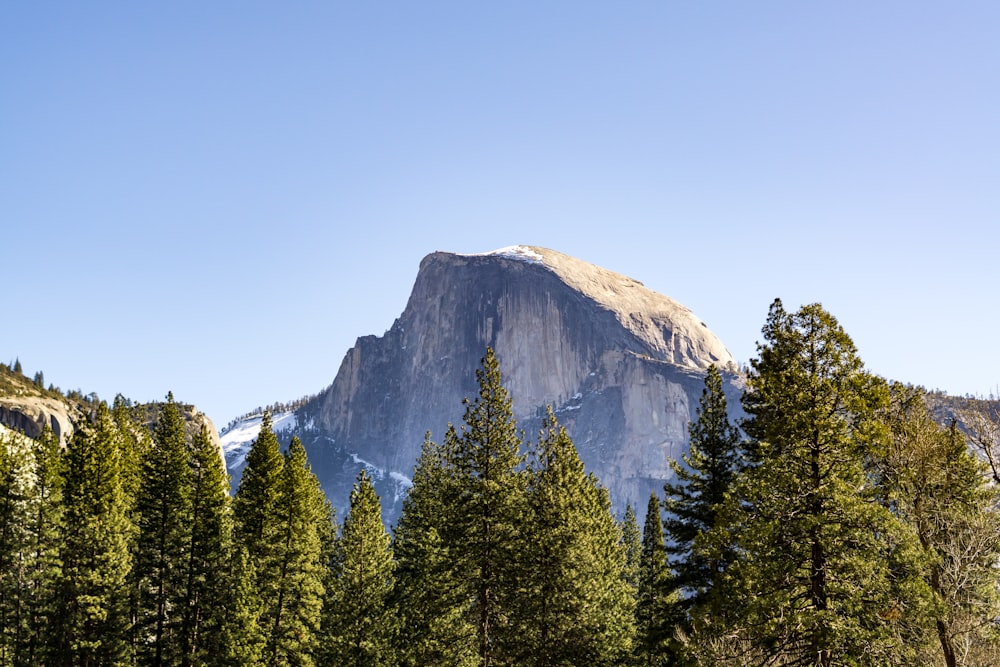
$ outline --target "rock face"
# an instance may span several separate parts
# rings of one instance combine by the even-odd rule
[[[68,398],[52,391],[45,391],[37,387],[24,376],[3,367],[0,371],[0,424],[13,432],[21,433],[31,439],[38,439],[47,425],[59,439],[60,445],[65,447],[72,438],[77,424],[88,422],[94,408],[78,399]],[[225,459],[220,438],[211,419],[191,405],[178,404],[189,440],[205,426],[210,438],[218,449],[221,463],[225,467]],[[135,407],[140,417],[141,428],[154,429],[162,403],[150,403]]]
[[[23,433],[34,440],[40,437],[46,425],[50,427],[54,434],[59,438],[60,444],[65,445],[74,433],[74,422],[82,416],[65,402],[43,396],[31,395],[27,396],[0,396],[0,423],[15,431]]]
[[[627,277],[544,248],[518,246],[480,255],[433,253],[424,259],[405,311],[382,337],[364,336],[347,353],[332,385],[301,411],[299,422],[310,425],[315,435],[306,439],[313,465],[321,479],[338,472],[345,452],[386,472],[410,476],[427,430],[438,440],[449,423],[461,424],[464,397],[476,395],[475,372],[488,345],[496,351],[518,421],[530,440],[535,438],[547,405],[551,405],[576,444],[587,469],[598,475],[619,511],[628,503],[644,509],[651,489],[662,493],[662,482],[672,476],[666,457],[679,458],[688,443],[687,424],[693,417],[703,385],[704,370],[713,363],[724,371],[731,403],[735,407],[739,391],[735,361],[715,335],[689,309]],[[325,484],[335,499],[342,494]]]

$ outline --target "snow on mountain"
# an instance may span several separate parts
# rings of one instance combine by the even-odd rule
[[[221,445],[225,456],[226,465],[229,470],[242,466],[249,448],[259,435],[263,418],[262,414],[241,419],[220,434]],[[271,415],[272,429],[276,434],[296,428],[297,422],[295,412],[289,411]]]
[[[465,254],[462,256],[499,256],[535,264],[543,264],[543,256],[530,246],[516,245],[509,246],[485,253],[475,253]]]

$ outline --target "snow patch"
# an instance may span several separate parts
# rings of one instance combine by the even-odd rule
[[[227,467],[231,470],[243,464],[250,448],[259,436],[263,415],[255,415],[239,421],[220,435],[220,440]],[[290,411],[272,415],[271,419],[273,432],[277,434],[288,431],[295,428],[297,424],[295,413]]]
[[[510,259],[536,264],[543,264],[543,256],[530,247],[521,245],[514,245],[483,253],[477,253],[467,254],[464,256],[501,256]]]

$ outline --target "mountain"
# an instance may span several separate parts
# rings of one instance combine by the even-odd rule
[[[549,404],[573,439],[588,470],[597,474],[620,512],[628,502],[641,512],[652,489],[662,493],[663,482],[672,476],[667,457],[679,458],[688,444],[687,424],[694,418],[705,371],[711,363],[722,369],[732,406],[737,406],[741,387],[735,360],[702,320],[676,301],[644,287],[639,281],[548,249],[518,245],[482,255],[435,252],[423,260],[404,312],[383,336],[363,336],[347,353],[331,386],[296,411],[296,427],[286,433],[300,435],[309,452],[310,460],[334,505],[343,509],[357,469],[364,464],[380,478],[387,517],[395,517],[426,432],[440,440],[449,423],[460,424],[464,412],[462,398],[476,395],[475,371],[488,345],[496,351],[519,424],[533,440]]]

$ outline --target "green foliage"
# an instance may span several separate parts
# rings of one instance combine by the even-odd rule
[[[685,596],[684,606],[688,608],[704,603],[733,556],[730,549],[719,550],[715,556],[710,557],[696,548],[697,539],[715,527],[719,509],[745,462],[740,433],[729,421],[727,403],[720,374],[716,366],[710,366],[706,374],[705,384],[699,404],[696,421],[689,423],[690,448],[683,458],[685,466],[670,460],[677,482],[666,484],[664,505],[666,512],[664,526],[670,563],[675,572],[672,586]]]
[[[258,561],[258,584],[263,606],[261,621],[267,639],[264,651],[264,659],[270,666],[297,665],[308,667],[313,664],[312,654],[316,649],[325,589],[324,535],[329,531],[322,525],[331,518],[320,485],[308,464],[305,450],[297,438],[293,438],[284,462],[277,500],[277,513],[266,520],[273,523],[273,534],[278,538],[271,552]],[[268,536],[272,531],[265,525],[263,533]]]
[[[433,442],[428,434],[415,467],[412,486],[404,502],[401,516],[393,535],[393,552],[396,559],[396,612],[401,619],[398,646],[400,664],[409,666],[438,665],[445,667],[464,667],[476,664],[475,631],[467,612],[467,601],[463,579],[465,573],[453,567],[450,546],[441,535],[453,509],[457,490],[456,476],[449,462],[453,458],[446,445]]]
[[[258,437],[251,446],[246,458],[246,463],[233,504],[235,536],[238,542],[246,548],[248,556],[258,569],[262,563],[273,557],[277,537],[272,518],[277,515],[284,463],[277,438],[272,430],[270,414],[265,412]]]
[[[30,537],[25,528],[30,516],[29,504],[31,464],[27,438],[3,430],[0,434],[0,665],[18,663],[25,650],[29,633],[26,612],[27,575],[24,561],[27,554]]]
[[[221,648],[217,658],[217,664],[229,667],[241,667],[260,664],[264,649],[265,635],[260,623],[263,606],[257,588],[257,574],[245,548],[237,547],[230,562],[228,584],[223,593],[225,613],[223,625],[221,629]]]
[[[135,630],[139,663],[165,665],[179,664],[184,654],[181,629],[185,610],[185,593],[188,577],[187,549],[191,540],[192,517],[190,512],[191,472],[183,420],[172,395],[168,395],[166,404],[162,408],[154,435],[154,445],[143,460],[141,484],[136,506],[139,529],[134,574],[139,594]]]
[[[120,435],[105,403],[99,403],[94,423],[79,425],[67,449],[64,494],[65,519],[60,542],[62,569],[57,583],[56,616],[53,620],[52,663],[66,665],[121,665],[128,662],[128,590],[125,583],[132,564],[129,546],[133,528],[128,515],[129,502],[124,492],[122,482]]]
[[[26,528],[28,534],[25,585],[25,607],[28,629],[27,645],[23,648],[24,663],[31,665],[45,662],[52,632],[51,625],[57,611],[55,607],[57,584],[62,567],[60,556],[60,536],[63,529],[63,461],[58,440],[50,428],[46,427],[38,441],[32,443],[33,463],[32,487],[29,498]]]
[[[622,535],[611,514],[607,494],[592,475],[587,475],[571,440],[549,409],[547,426],[540,435],[529,472],[528,511],[523,533],[526,539],[523,544],[514,619],[518,640],[515,649],[508,654],[510,660],[519,665],[551,666],[572,664],[617,665],[630,652],[633,631],[634,595],[626,579],[626,555],[621,543]]]
[[[912,629],[913,641],[919,640],[919,630],[924,630],[924,645],[934,646],[946,665],[958,665],[962,656],[996,643],[989,633],[1000,614],[997,583],[1000,560],[1000,516],[997,509],[998,493],[995,486],[988,484],[985,466],[970,453],[954,422],[950,428],[944,429],[933,420],[927,408],[924,391],[895,384],[892,388],[892,405],[888,417],[893,437],[883,456],[877,459],[883,502],[912,527],[928,560],[923,577],[934,594],[935,604],[932,623]]]
[[[181,602],[183,611],[180,637],[182,664],[190,666],[216,664],[223,653],[224,630],[229,609],[225,592],[230,582],[227,566],[232,548],[232,520],[229,504],[229,479],[218,449],[208,433],[207,427],[203,426],[193,440],[191,454],[191,480],[189,514],[191,527],[187,549],[186,578]]]
[[[625,565],[624,578],[636,595],[638,594],[638,588],[640,561],[642,550],[642,533],[639,529],[636,516],[631,504],[627,504],[620,528],[622,537],[621,543],[625,556]]]
[[[326,663],[347,667],[385,667],[395,664],[395,615],[391,605],[394,567],[389,535],[382,521],[379,499],[366,472],[362,470],[352,491],[349,514],[345,517],[342,536],[337,545],[338,555],[327,603],[326,620],[324,625],[325,645],[321,648]]]
[[[620,526],[611,515],[608,494],[584,468],[570,439],[552,414],[527,457],[493,350],[482,359],[477,398],[466,400],[462,428],[449,427],[441,444],[426,440],[392,540],[383,526],[378,498],[365,471],[359,475],[339,540],[330,507],[297,439],[283,457],[266,412],[233,503],[223,463],[208,430],[191,433],[171,395],[160,410],[152,437],[146,427],[154,410],[117,397],[113,409],[77,392],[91,420],[79,425],[64,454],[50,429],[36,442],[15,434],[0,434],[0,666],[5,665],[440,665],[445,667],[611,665],[988,665],[1000,661],[1000,520],[996,487],[958,429],[937,425],[920,390],[886,384],[866,372],[849,337],[818,304],[790,315],[775,301],[747,381],[745,443],[729,422],[720,373],[710,368],[691,432],[691,447],[666,490],[666,520],[653,493],[641,535],[631,506]],[[995,404],[969,431],[970,442],[991,462],[998,460]],[[38,396],[41,385],[0,364],[0,390]]]
[[[847,664],[885,664],[905,656],[898,625],[900,614],[919,616],[926,607],[926,589],[921,584],[912,534],[904,524],[875,500],[875,491],[864,465],[867,454],[885,446],[885,431],[875,419],[877,410],[887,405],[885,385],[865,372],[851,340],[832,316],[815,303],[791,315],[775,300],[764,329],[765,344],[758,344],[759,359],[753,360],[743,407],[750,416],[743,427],[754,442],[754,464],[742,475],[715,531],[714,558],[735,542],[738,556],[725,573],[723,580],[737,634],[788,664],[832,665]]]
[[[636,609],[636,664],[650,667],[667,664],[671,650],[670,643],[675,627],[679,624],[681,615],[668,564],[661,519],[660,504],[657,495],[653,492],[649,499],[642,540],[638,580],[638,599]]]
[[[453,458],[449,463],[454,471],[458,492],[448,520],[439,527],[454,568],[463,573],[467,596],[471,601],[471,620],[476,632],[476,650],[482,665],[492,665],[504,649],[520,639],[511,631],[510,611],[518,580],[519,535],[525,506],[525,476],[520,469],[523,459],[520,449],[522,441],[513,416],[510,396],[502,385],[499,363],[492,349],[488,349],[476,374],[480,392],[474,400],[465,400],[466,409],[461,430],[449,429],[445,437],[446,449]]]

